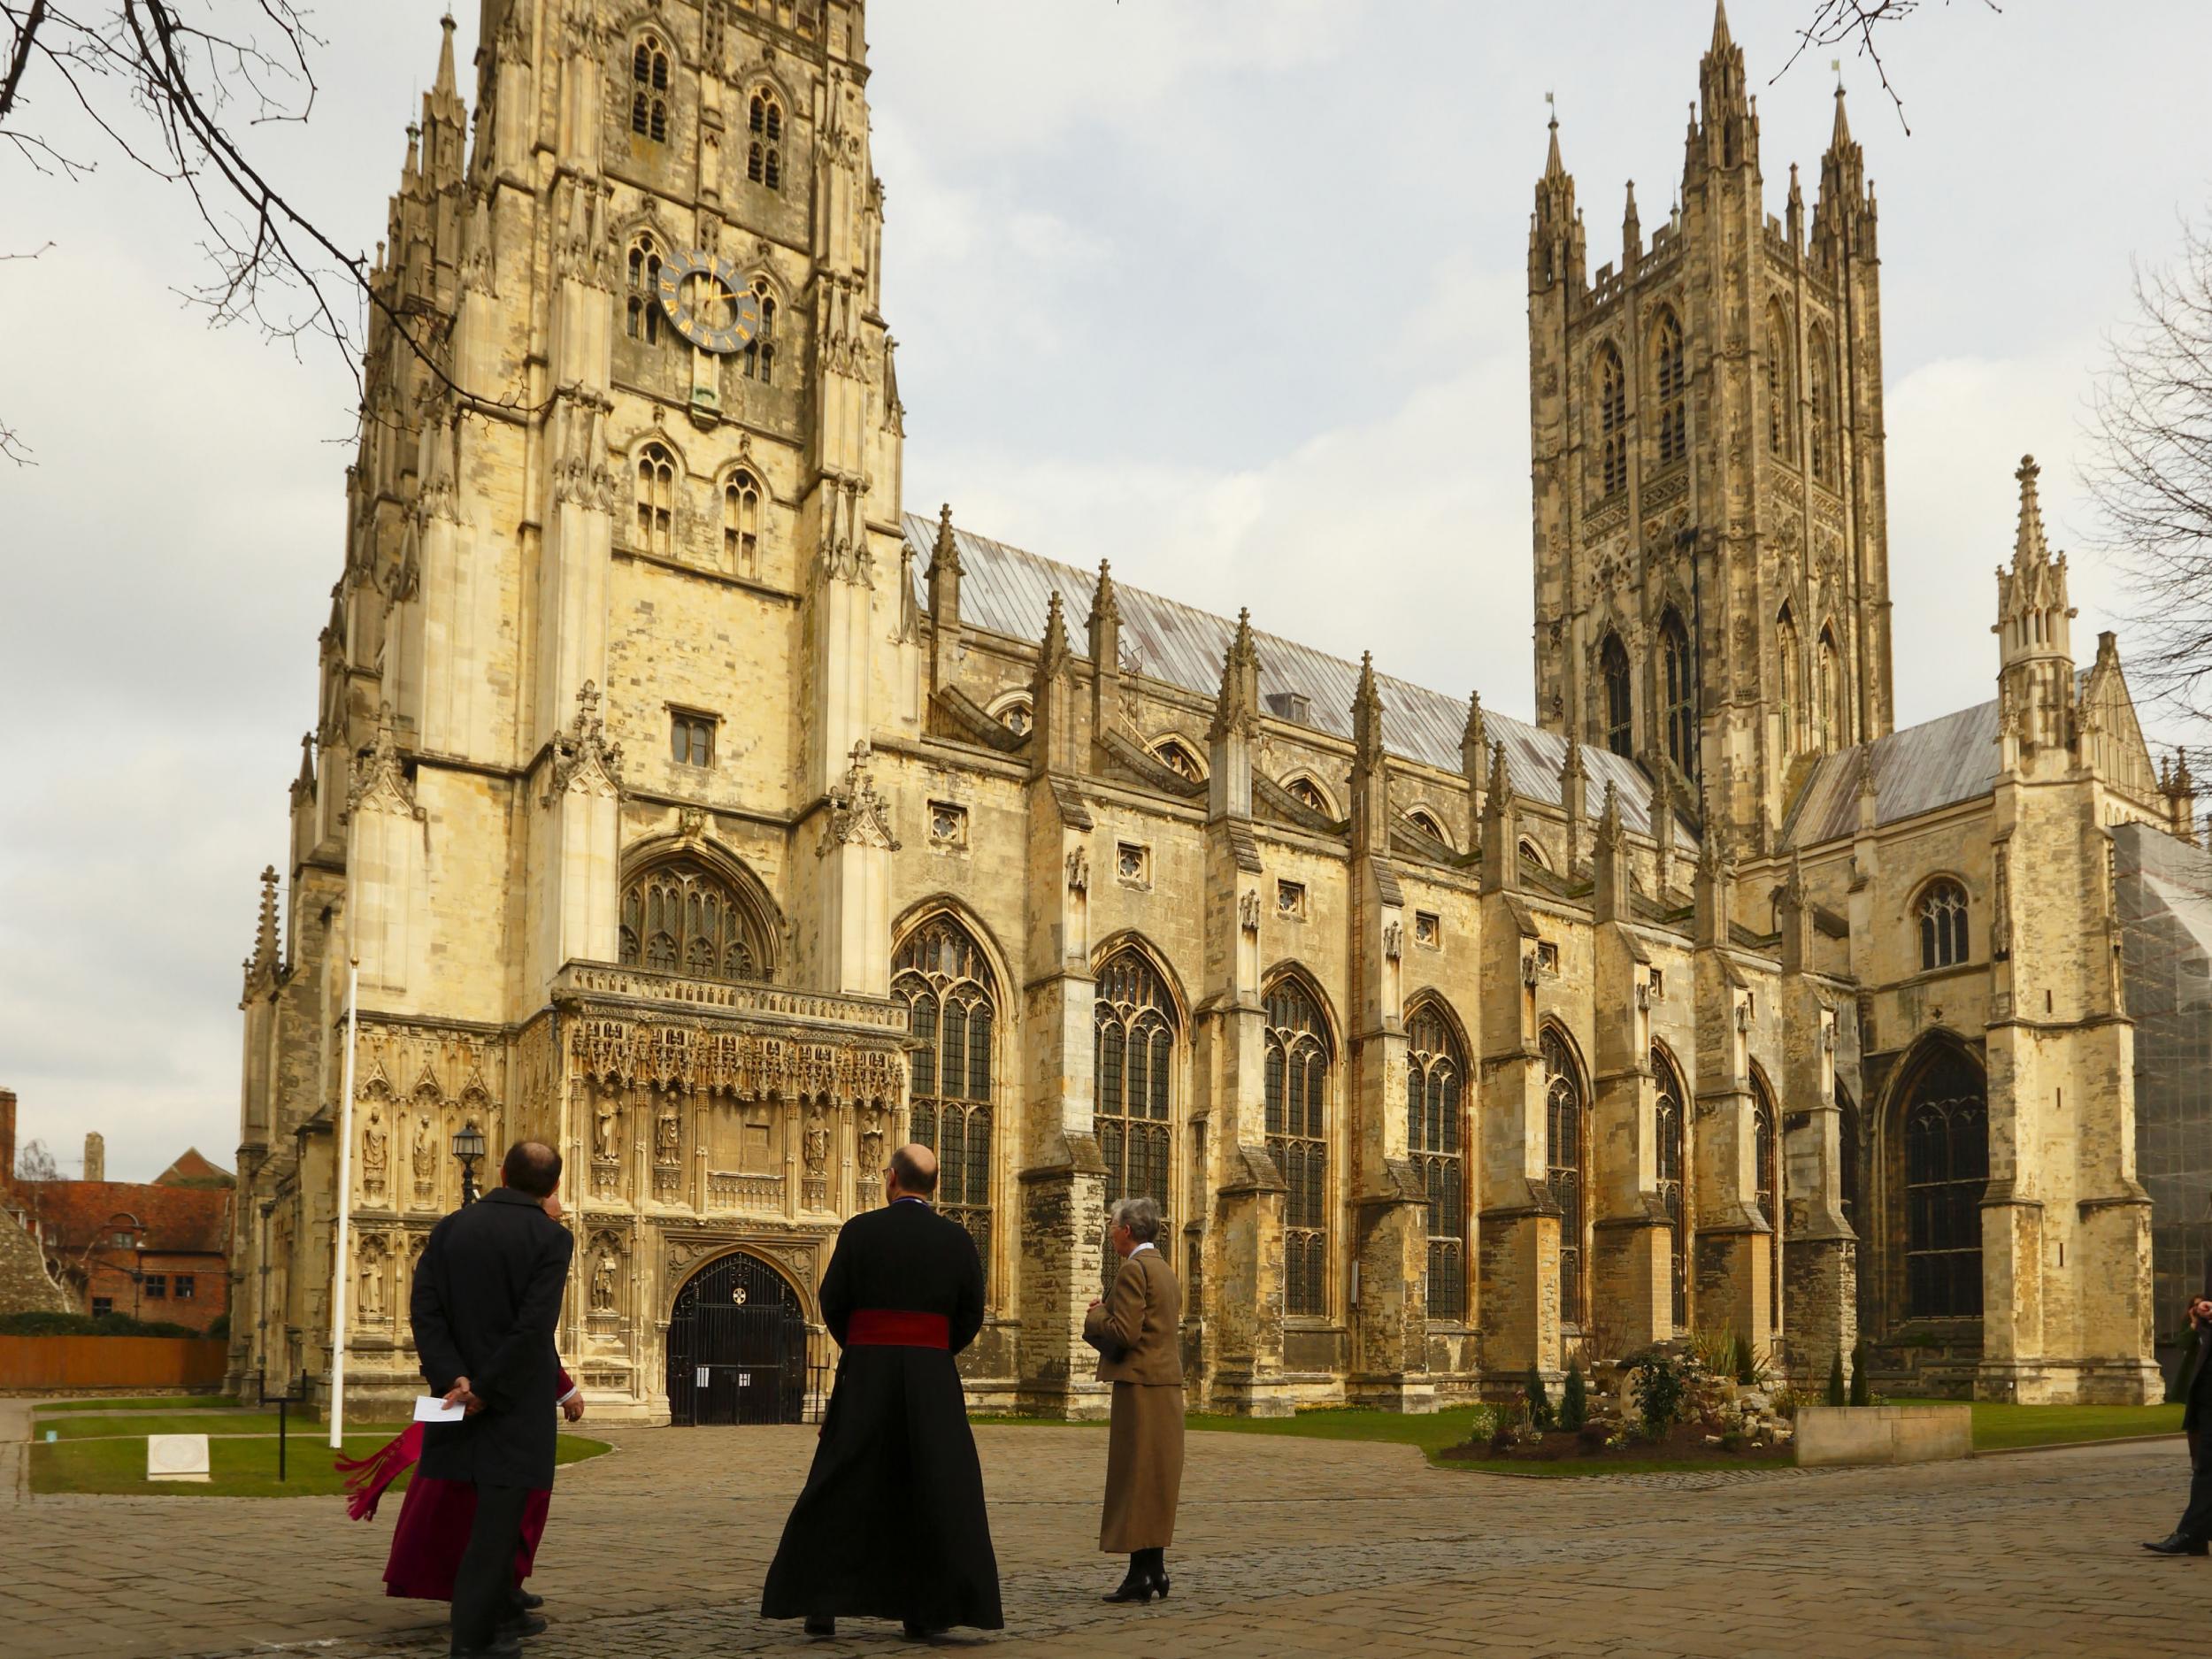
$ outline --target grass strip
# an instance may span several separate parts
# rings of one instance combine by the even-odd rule
[[[336,1495],[344,1490],[342,1479],[335,1472],[326,1432],[293,1436],[288,1449],[288,1479],[277,1481],[278,1443],[273,1438],[211,1438],[209,1482],[150,1481],[145,1479],[146,1451],[142,1440],[103,1440],[34,1443],[30,1449],[31,1489],[40,1494],[71,1493],[116,1495],[267,1497]],[[564,1433],[557,1440],[556,1463],[565,1466],[611,1450],[606,1442]],[[345,1437],[345,1455],[356,1457],[373,1451],[391,1437],[389,1431],[371,1431]],[[395,1502],[410,1476],[403,1476],[387,1493],[387,1502]]]
[[[227,1396],[173,1396],[116,1399],[89,1398],[46,1402],[34,1407],[34,1417],[59,1414],[113,1412],[133,1410],[155,1410],[175,1411],[238,1409],[241,1403],[236,1398]]]

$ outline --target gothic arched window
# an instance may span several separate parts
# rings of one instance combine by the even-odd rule
[[[1450,838],[1436,817],[1424,809],[1416,808],[1408,813],[1409,819],[1421,831],[1448,848],[1452,845]]]
[[[1839,1084],[1835,1092],[1838,1111],[1838,1182],[1839,1202],[1843,1218],[1855,1234],[1860,1230],[1858,1218],[1860,1137],[1858,1113],[1847,1091]]]
[[[1947,1051],[1931,1063],[1913,1087],[1904,1110],[1907,1312],[1911,1317],[1970,1317],[1983,1313],[1980,1205],[1988,1176],[1986,1087],[1976,1069],[1962,1056]]]
[[[636,544],[643,550],[667,556],[672,549],[674,491],[677,469],[672,451],[659,442],[649,442],[640,450],[636,468]]]
[[[657,294],[663,257],[651,236],[640,236],[632,242],[627,256],[627,288],[624,331],[628,338],[656,345],[663,340],[664,319]]]
[[[1793,462],[1793,334],[1786,311],[1778,300],[1768,306],[1766,326],[1766,377],[1770,450],[1776,457]]]
[[[1157,741],[1152,747],[1153,756],[1171,771],[1192,782],[1203,781],[1203,772],[1197,759],[1188,747],[1171,736]]]
[[[723,488],[723,537],[725,562],[733,572],[747,575],[757,574],[760,515],[760,488],[751,472],[741,468],[730,474]]]
[[[1777,623],[1777,689],[1784,754],[1793,755],[1796,751],[1800,640],[1790,607],[1785,604]]]
[[[1633,757],[1632,711],[1631,671],[1627,654],[1617,634],[1609,633],[1600,651],[1601,673],[1604,689],[1606,743],[1610,751],[1625,757]]]
[[[1825,484],[1833,484],[1836,469],[1837,451],[1833,401],[1832,366],[1826,331],[1816,325],[1809,334],[1807,366],[1809,409],[1809,463],[1813,477]]]
[[[1328,1199],[1328,1119],[1332,1051],[1327,1027],[1315,1002],[1298,979],[1279,979],[1267,993],[1264,1064],[1265,1133],[1269,1149],[1287,1187],[1284,1210],[1286,1313],[1302,1316],[1324,1316],[1328,1310],[1329,1212]]]
[[[1678,1069],[1664,1050],[1654,1045],[1650,1056],[1655,1104],[1657,1192],[1671,1225],[1670,1268],[1673,1325],[1678,1329],[1688,1327],[1686,1263],[1689,1250],[1686,1132],[1688,1096]]]
[[[1312,779],[1302,775],[1293,777],[1285,785],[1286,791],[1294,799],[1315,812],[1325,817],[1333,816],[1329,803],[1318,786]]]
[[[667,100],[670,86],[670,58],[666,48],[657,37],[649,34],[641,38],[633,53],[631,131],[658,143],[666,140],[668,134]]]
[[[1433,1319],[1459,1320],[1467,1317],[1467,1203],[1461,1118],[1467,1065],[1450,1025],[1433,1001],[1419,1003],[1407,1018],[1409,1152],[1425,1193],[1427,1234],[1427,1314]]]
[[[1659,465],[1665,467],[1686,457],[1686,381],[1683,332],[1677,316],[1671,308],[1662,310],[1654,334],[1657,424],[1656,445]]]
[[[1176,1008],[1157,970],[1140,949],[1126,946],[1111,956],[1099,971],[1094,998],[1094,1129],[1106,1168],[1106,1200],[1109,1205],[1125,1197],[1150,1196],[1157,1202],[1164,1217],[1169,1208],[1171,1145],[1171,1102],[1177,1031]],[[1109,1275],[1119,1269],[1109,1252]]]
[[[1843,693],[1843,653],[1836,649],[1836,630],[1832,625],[1824,625],[1820,631],[1820,648],[1813,661],[1814,718],[1823,751],[1840,749],[1850,741],[1851,720]]]
[[[755,92],[750,98],[749,121],[748,177],[750,181],[762,184],[771,189],[780,189],[782,173],[781,147],[784,119],[780,99],[774,91],[764,88]]]
[[[756,333],[741,355],[741,367],[745,377],[772,385],[776,341],[777,303],[766,277],[758,277],[751,283],[751,291],[758,300],[759,319]]]
[[[1753,1072],[1753,1130],[1755,1141],[1755,1179],[1761,1207],[1771,1230],[1768,1240],[1770,1257],[1770,1322],[1778,1335],[1781,1318],[1781,1293],[1784,1259],[1783,1244],[1783,1217],[1779,1183],[1779,1121],[1771,1095],[1763,1078]]]
[[[623,891],[618,949],[621,964],[711,980],[740,981],[764,979],[764,955],[743,908],[730,886],[704,864],[688,858],[656,864],[633,876]]]
[[[1595,373],[1601,442],[1601,495],[1609,496],[1626,487],[1626,425],[1627,416],[1626,379],[1618,352],[1609,343],[1599,348]]]
[[[1924,972],[1965,963],[1969,956],[1967,927],[1968,902],[1964,888],[1955,881],[1945,878],[1930,883],[1924,890],[1916,908],[1919,927],[1922,965]]]
[[[1668,755],[1687,777],[1696,780],[1696,722],[1694,708],[1694,677],[1689,637],[1678,613],[1671,608],[1662,617],[1660,626],[1665,744]]]
[[[1583,1323],[1586,1205],[1586,1103],[1579,1071],[1564,1037],[1555,1027],[1546,1026],[1540,1040],[1546,1101],[1546,1157],[1550,1192],[1560,1210],[1560,1314],[1563,1323],[1578,1325]]]
[[[991,1263],[994,1035],[998,1014],[995,979],[980,946],[957,919],[939,914],[910,933],[894,956],[892,994],[909,1006],[910,1026],[910,1118],[912,1139],[935,1151],[941,1165],[936,1209],[970,1231],[988,1273]]]

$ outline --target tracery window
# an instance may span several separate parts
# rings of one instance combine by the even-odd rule
[[[1904,1115],[1908,1315],[1916,1317],[1978,1317],[1983,1312],[1980,1205],[1988,1176],[1985,1087],[1978,1071],[1961,1056],[1947,1052],[1929,1064],[1912,1091]]]
[[[1033,703],[1025,699],[1010,703],[999,710],[996,717],[1001,724],[1018,737],[1025,737],[1032,729],[1033,722]]]
[[[1655,1087],[1658,1194],[1671,1225],[1670,1273],[1673,1324],[1678,1330],[1689,1326],[1686,1263],[1689,1253],[1686,1142],[1688,1097],[1678,1071],[1664,1050],[1655,1044],[1649,1056]]]
[[[1167,768],[1189,781],[1194,782],[1202,781],[1202,772],[1196,758],[1187,747],[1172,738],[1164,738],[1153,744],[1152,754]]]
[[[1296,776],[1289,780],[1285,786],[1286,791],[1294,799],[1312,810],[1325,817],[1333,816],[1330,804],[1316,782],[1309,777]]]
[[[909,1004],[910,1025],[910,1117],[912,1139],[935,1151],[941,1164],[936,1209],[969,1229],[988,1272],[990,1268],[994,1035],[997,1014],[996,981],[981,948],[958,920],[940,914],[911,933],[894,956],[893,995]]]
[[[1786,756],[1796,753],[1796,715],[1798,706],[1799,639],[1796,626],[1790,608],[1786,603],[1777,622],[1777,676],[1778,701]]]
[[[636,465],[636,538],[639,548],[663,556],[672,550],[675,468],[673,453],[663,444],[650,442],[641,449]]]
[[[1171,1149],[1171,1101],[1177,1030],[1175,1007],[1157,970],[1141,950],[1125,946],[1100,969],[1094,1000],[1094,1129],[1106,1168],[1106,1200],[1109,1205],[1125,1197],[1150,1196],[1168,1213]],[[1121,1263],[1109,1254],[1106,1265],[1109,1284]]]
[[[1284,978],[1267,993],[1264,1064],[1265,1129],[1268,1148],[1287,1186],[1285,1205],[1285,1312],[1315,1317],[1327,1312],[1329,1236],[1328,1182],[1328,1108],[1332,1053],[1327,1028],[1315,1002],[1298,979]]]
[[[758,302],[759,319],[756,332],[741,354],[741,370],[746,377],[766,384],[773,384],[773,367],[776,350],[776,324],[778,306],[766,277],[757,277],[750,287]]]
[[[670,87],[670,58],[666,48],[657,37],[649,34],[641,38],[633,53],[631,131],[657,142],[664,142],[668,136],[667,96]]]
[[[1967,930],[1968,902],[1963,887],[1955,881],[1946,879],[1932,882],[1923,892],[1916,908],[1920,935],[1922,968],[1927,971],[1966,962],[1969,956]]]
[[[1626,379],[1618,352],[1609,343],[1599,348],[1595,373],[1600,426],[1601,495],[1609,496],[1626,487],[1627,418]]]
[[[1654,338],[1657,411],[1657,451],[1659,466],[1665,467],[1686,457],[1686,385],[1684,339],[1679,321],[1671,309],[1662,310]]]
[[[1770,1325],[1778,1333],[1780,1325],[1783,1266],[1783,1219],[1779,1187],[1779,1122],[1770,1094],[1763,1079],[1754,1072],[1753,1129],[1755,1141],[1755,1179],[1761,1207],[1771,1230],[1767,1240],[1770,1255]]]
[[[664,321],[657,295],[662,257],[651,236],[640,236],[632,242],[627,255],[627,288],[625,323],[626,336],[649,344],[657,344],[663,340]]]
[[[1450,839],[1436,818],[1425,810],[1416,809],[1408,813],[1409,819],[1425,833],[1448,847],[1451,845]]]
[[[1787,314],[1779,302],[1770,302],[1767,312],[1766,340],[1766,373],[1770,451],[1786,461],[1793,461],[1793,388],[1792,331]]]
[[[1824,626],[1818,643],[1816,698],[1820,744],[1825,752],[1839,748],[1847,741],[1847,723],[1841,659],[1832,626]]]
[[[1816,325],[1809,335],[1808,358],[1808,381],[1809,396],[1809,462],[1813,477],[1824,484],[1833,484],[1837,461],[1834,424],[1832,367],[1826,332]]]
[[[1408,1018],[1408,1143],[1410,1157],[1425,1193],[1427,1236],[1427,1314],[1433,1320],[1460,1320],[1467,1317],[1467,1202],[1461,1117],[1467,1064],[1449,1024],[1433,1001],[1418,1004]]]
[[[1560,1315],[1563,1323],[1579,1325],[1584,1318],[1585,1172],[1586,1101],[1578,1066],[1564,1038],[1555,1027],[1546,1026],[1539,1041],[1546,1092],[1546,1154],[1549,1190],[1560,1210]]]
[[[1671,608],[1662,617],[1660,627],[1666,749],[1671,759],[1694,781],[1696,778],[1696,724],[1694,710],[1694,679],[1689,637],[1678,613]]]
[[[775,92],[764,88],[754,93],[749,104],[748,163],[748,179],[753,182],[763,184],[771,189],[780,189],[782,173],[781,146],[784,119],[780,102]]]
[[[657,864],[632,877],[623,893],[618,949],[620,964],[700,979],[734,982],[762,979],[763,956],[749,927],[745,912],[732,888],[706,865],[690,858]]]
[[[1617,634],[1609,633],[1600,652],[1601,673],[1604,689],[1607,748],[1618,756],[1633,757],[1631,671],[1627,653]]]
[[[749,575],[757,573],[760,514],[760,488],[749,471],[741,468],[728,476],[723,489],[723,537],[725,562],[732,571]]]

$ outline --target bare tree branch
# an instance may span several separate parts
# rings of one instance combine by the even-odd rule
[[[1874,31],[1880,26],[1902,21],[1918,10],[1923,0],[1816,0],[1811,20],[1797,31],[1797,46],[1770,82],[1778,81],[1809,50],[1849,44],[1856,56],[1871,64],[1884,92],[1890,97],[1905,133],[1911,134],[1901,96],[1889,79]],[[2002,12],[1995,0],[1980,0],[1993,12]]]

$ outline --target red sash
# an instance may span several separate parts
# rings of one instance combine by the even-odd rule
[[[925,1312],[883,1310],[860,1310],[851,1314],[844,1343],[845,1347],[876,1346],[897,1346],[946,1349],[949,1348],[949,1321],[945,1316]]]

